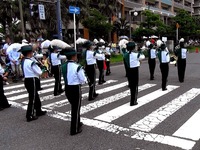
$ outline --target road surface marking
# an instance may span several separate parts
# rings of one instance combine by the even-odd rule
[[[127,91],[124,91],[120,93],[114,95],[103,99],[89,104],[85,106],[83,106],[81,107],[80,114],[84,114],[89,112],[100,107],[104,106],[108,104],[119,100],[130,95],[130,90],[125,90]],[[144,84],[146,85],[139,86],[139,92],[147,89],[152,87],[156,85],[157,84]],[[72,113],[70,112],[72,111],[69,111],[65,113],[69,114]]]
[[[179,87],[177,86],[168,85],[170,86],[166,87],[169,89],[165,91],[163,91],[160,89],[144,96],[138,99],[138,105],[134,106],[132,106],[131,108],[130,103],[127,103],[114,109],[103,114],[96,117],[95,118],[95,119],[104,121],[109,122],[111,122],[115,120],[132,111],[150,102],[155,100],[160,97],[167,94],[168,93],[176,89],[177,88]]]
[[[180,137],[193,140],[198,141],[200,139],[200,135],[198,131],[199,131],[200,123],[200,108],[193,116],[178,129],[173,135],[174,136]]]
[[[139,130],[148,132],[155,128],[158,125],[173,114],[178,110],[195,98],[197,96],[200,94],[200,89],[194,89],[194,88],[181,95],[165,105],[159,108],[147,116],[140,120],[134,124],[129,127],[131,128]]]
[[[115,90],[126,86],[128,85],[128,82],[122,82],[122,83],[111,86],[101,89],[97,90],[96,92],[100,94],[101,94]],[[52,93],[52,95],[48,95],[40,98],[41,102],[48,100],[51,100],[55,98],[55,97]],[[83,95],[82,93],[82,98],[84,99],[88,98],[88,93],[84,93]],[[62,93],[61,95],[57,96],[56,97],[57,98],[62,96],[66,94]],[[28,101],[25,101],[21,103],[28,104]]]

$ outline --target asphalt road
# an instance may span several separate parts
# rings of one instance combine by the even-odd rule
[[[83,132],[75,136],[69,136],[70,122],[70,106],[64,95],[57,97],[52,96],[54,81],[53,79],[42,80],[42,85],[45,89],[39,93],[40,95],[44,109],[48,110],[48,114],[35,121],[28,123],[26,122],[25,111],[28,98],[26,92],[22,83],[5,86],[5,92],[12,106],[11,108],[4,110],[0,112],[0,150],[91,150],[178,150],[187,149],[200,150],[200,144],[199,140],[200,134],[199,128],[200,122],[200,112],[199,114],[200,104],[200,54],[188,54],[185,83],[178,83],[177,69],[174,65],[170,65],[170,70],[168,80],[168,91],[164,92],[160,90],[161,84],[161,75],[158,62],[156,67],[155,80],[149,81],[149,73],[147,61],[142,62],[140,69],[140,91],[138,97],[139,106],[129,106],[129,94],[124,71],[123,65],[111,66],[111,75],[104,78],[108,81],[105,85],[97,86],[98,93],[101,93],[97,99],[91,102],[87,101],[87,96],[88,88],[85,84],[83,87],[83,97],[81,113],[82,115],[82,122],[84,123]]]

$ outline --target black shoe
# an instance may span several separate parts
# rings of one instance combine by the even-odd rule
[[[2,107],[5,108],[10,108],[11,106],[11,104],[6,105],[8,106]]]
[[[84,125],[82,124],[84,123],[80,122],[79,127],[80,128]]]
[[[43,88],[39,88],[38,91],[44,90],[43,89]]]
[[[46,115],[47,111],[42,111],[38,113],[36,113],[36,116],[41,116]]]
[[[106,83],[105,79],[103,82],[102,80],[102,83]]]
[[[71,136],[78,134],[82,132],[82,129],[79,129],[79,131],[74,133],[70,133]]]
[[[57,93],[61,94],[65,91],[62,89]]]
[[[39,118],[36,116],[29,116],[31,117],[27,117],[27,122],[34,121],[32,120],[37,120]]]
[[[101,85],[104,83],[102,82],[97,83],[100,85]]]
[[[0,111],[4,110],[5,108],[0,107]]]
[[[162,88],[162,91],[166,91],[167,89],[168,88],[164,88],[163,90]]]
[[[94,98],[89,98],[88,101],[92,101],[96,99]]]
[[[99,96],[98,95],[100,94],[96,93],[92,96],[95,98]]]
[[[138,102],[133,102],[135,103],[130,103],[130,106],[138,105]]]
[[[151,78],[150,79],[150,80],[154,80],[154,77],[153,77]]]

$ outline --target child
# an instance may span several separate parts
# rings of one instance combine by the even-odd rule
[[[43,74],[42,73],[42,78],[49,78],[49,67],[50,63],[48,57],[48,55],[47,54],[43,54],[42,64],[43,64],[45,68]]]

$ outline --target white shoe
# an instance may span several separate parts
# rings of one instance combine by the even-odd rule
[[[4,83],[7,85],[9,85],[9,83],[7,82]]]

